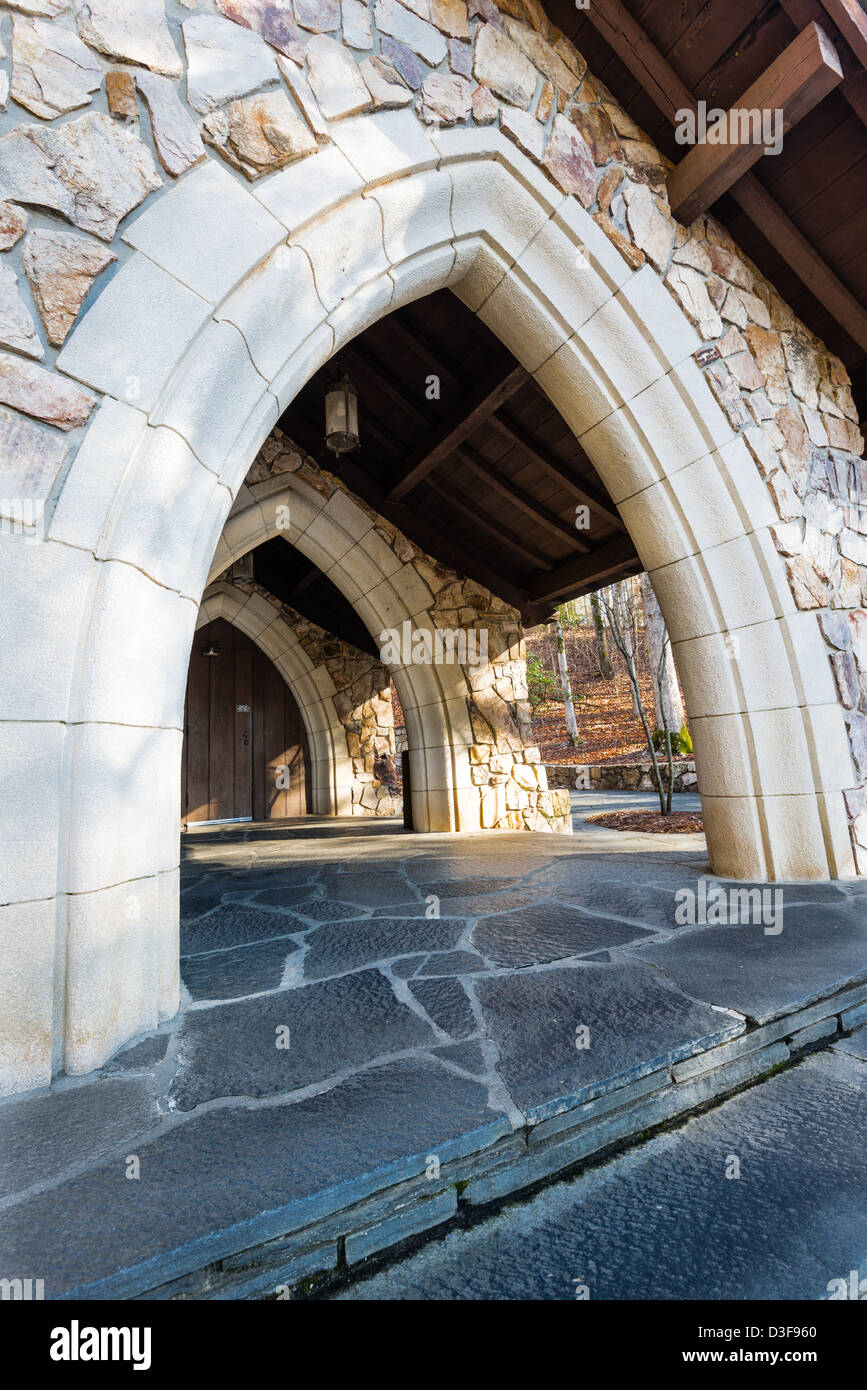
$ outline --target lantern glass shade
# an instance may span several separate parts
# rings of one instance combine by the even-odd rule
[[[325,398],[326,436],[327,447],[338,455],[353,450],[359,446],[358,407],[357,391],[346,376],[342,376],[328,389]]]

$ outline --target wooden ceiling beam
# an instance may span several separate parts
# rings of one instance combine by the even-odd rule
[[[551,572],[532,581],[528,586],[528,598],[539,605],[553,601],[562,602],[569,598],[613,582],[623,570],[642,567],[629,536],[618,537],[586,555],[572,558]]]
[[[571,473],[570,466],[554,456],[519,423],[511,418],[496,413],[490,416],[488,423],[503,437],[514,445],[593,510],[619,530],[625,530],[625,524],[612,505],[605,501],[581,480]]]
[[[317,566],[310,562],[310,567],[306,573],[297,582],[293,584],[290,590],[290,600],[303,593],[311,587],[317,581],[321,574]]]
[[[867,352],[867,312],[751,172],[747,172],[729,191],[760,231],[774,247],[805,286],[825,304],[841,326],[860,347]],[[675,125],[678,111],[687,108],[696,111],[698,102],[619,0],[593,0],[585,14],[662,112]]]
[[[835,49],[822,29],[814,23],[807,26],[764,73],[747,89],[733,106],[742,113],[757,112],[761,121],[763,113],[780,111],[782,115],[780,138],[821,101],[842,79],[842,69]],[[764,144],[742,139],[733,142],[713,143],[710,138],[720,126],[725,134],[731,134],[730,112],[726,112],[719,124],[707,132],[706,138],[693,146],[669,176],[668,187],[672,214],[687,226],[727,191],[764,155]]]
[[[363,471],[359,456],[324,457],[327,453],[324,441],[308,418],[301,413],[296,404],[293,414],[290,438],[317,461],[338,473],[346,484],[400,528],[410,527],[417,543],[426,547],[431,553],[439,555],[442,551],[445,532],[436,527],[416,524],[417,513],[410,514],[406,504],[396,503],[391,509],[371,478]],[[528,547],[526,543],[509,530],[490,522],[480,514],[479,508],[470,506],[429,476],[424,482],[448,503],[531,565],[535,574],[542,574],[553,567],[549,559]],[[522,607],[526,595],[522,588],[485,566],[474,566],[474,577],[518,607]],[[466,556],[452,545],[450,562],[461,571],[467,568]]]
[[[779,0],[782,6],[796,30],[800,30],[812,22],[824,27],[835,43],[845,78],[837,90],[844,97],[867,128],[867,72],[832,23],[820,0]]]
[[[520,510],[532,520],[569,545],[586,554],[591,548],[578,538],[575,529],[544,507],[512,480],[499,473],[496,468],[470,448],[465,445],[454,451],[454,456],[492,489]]]
[[[754,175],[749,173],[729,191],[750,219],[762,232],[802,282],[857,344],[867,351],[867,311],[830,268]]]
[[[502,404],[530,379],[525,369],[513,363],[508,369],[500,365],[490,372],[428,437],[411,456],[398,480],[393,484],[387,495],[389,501],[400,501],[442,461],[455,451],[456,447]]]
[[[857,0],[821,0],[822,5],[862,65],[867,67],[867,16]]]
[[[691,92],[660,53],[653,42],[620,0],[592,0],[582,14],[602,36],[672,125],[677,123],[678,111],[684,108],[696,110],[696,102]]]

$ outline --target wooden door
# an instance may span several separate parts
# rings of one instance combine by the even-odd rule
[[[182,817],[184,823],[275,818],[302,815],[308,810],[307,742],[297,704],[277,668],[251,641],[223,620],[216,620],[196,632],[189,668],[185,714],[185,734],[182,767]],[[209,648],[218,654],[205,655]]]

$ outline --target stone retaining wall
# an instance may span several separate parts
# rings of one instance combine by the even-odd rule
[[[573,790],[657,790],[649,760],[641,763],[588,765],[570,764],[544,764],[549,787]],[[699,792],[695,762],[680,760],[673,763],[674,780],[672,789],[676,792]],[[667,766],[663,764],[663,776],[667,783]]]

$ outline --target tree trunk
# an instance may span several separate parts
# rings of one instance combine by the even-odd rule
[[[654,705],[656,730],[669,729],[673,735],[679,733],[685,722],[685,713],[679,686],[678,677],[664,620],[647,573],[641,579],[642,595],[650,666],[654,676]]]
[[[612,638],[618,650],[624,659],[633,693],[633,702],[642,725],[662,814],[669,814],[671,810],[671,755],[669,742],[669,783],[666,789],[652,735],[642,702],[639,679],[634,660],[634,641],[627,637],[623,627],[624,605],[618,602],[617,586],[613,586],[609,599],[603,596],[601,601],[607,615]]]
[[[634,619],[634,605],[623,581],[613,584],[613,605],[617,618],[628,666],[630,662],[635,666],[636,652],[636,625]],[[631,687],[633,715],[640,718],[642,713],[638,696],[638,688],[634,683]]]
[[[578,746],[579,742],[577,722],[565,648],[565,642],[560,612],[559,609],[555,615],[554,622],[557,646],[557,662],[563,699],[567,738],[570,745],[574,747]]]
[[[590,605],[596,636],[597,652],[601,674],[604,679],[612,679],[613,672],[608,654],[605,627],[599,601],[598,593],[594,592],[590,596]]]

